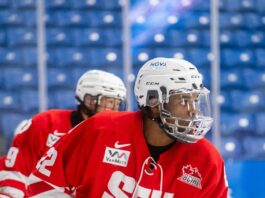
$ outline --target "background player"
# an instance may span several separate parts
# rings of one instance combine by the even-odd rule
[[[125,107],[124,104],[126,96],[126,89],[121,79],[118,77],[110,73],[98,70],[91,70],[82,75],[79,80],[76,87],[76,98],[78,102],[77,110],[50,110],[39,114],[35,116],[30,120],[25,121],[20,127],[19,132],[15,137],[6,157],[1,160],[0,181],[0,194],[7,194],[13,197],[18,198],[26,196],[26,185],[28,182],[28,176],[35,167],[37,162],[47,148],[52,147],[55,142],[72,128],[84,120],[99,112],[107,110],[120,110]]]

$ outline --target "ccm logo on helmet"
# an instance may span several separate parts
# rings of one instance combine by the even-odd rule
[[[200,78],[200,76],[198,75],[191,75],[191,78]]]
[[[146,85],[159,85],[159,82],[146,82]]]
[[[153,62],[155,63],[150,63],[150,66],[155,66],[155,67],[159,66],[166,67],[167,63],[165,62]]]

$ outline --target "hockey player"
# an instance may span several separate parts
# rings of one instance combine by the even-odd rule
[[[208,96],[210,91],[202,85],[202,76],[194,65],[182,59],[156,58],[144,64],[138,73],[135,84],[135,93],[141,112],[118,112],[114,113],[106,112],[92,117],[75,128],[53,147],[47,153],[37,164],[37,170],[30,176],[29,193],[31,197],[71,197],[64,189],[65,186],[74,191],[77,198],[94,198],[98,197],[109,198],[143,197],[170,198],[177,197],[226,198],[228,192],[223,160],[218,152],[211,143],[204,138],[211,127],[213,121],[209,111],[210,106]],[[46,184],[39,185],[40,180],[45,180]]]
[[[76,87],[76,98],[78,102],[77,110],[49,110],[33,117],[32,119],[25,122],[20,126],[19,134],[16,135],[6,157],[2,161],[2,170],[0,170],[0,196],[4,194],[11,196],[9,197],[19,198],[26,197],[26,186],[28,182],[28,177],[47,148],[52,147],[54,143],[72,128],[84,120],[99,112],[107,110],[119,110],[125,102],[126,93],[126,89],[121,79],[118,77],[110,73],[98,70],[90,70],[80,77]]]

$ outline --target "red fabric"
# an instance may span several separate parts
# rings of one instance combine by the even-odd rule
[[[55,185],[61,187],[67,186],[72,187],[77,187],[76,194],[76,198],[100,197],[107,195],[114,197],[131,197],[137,195],[140,197],[196,197],[211,198],[213,197],[222,198],[227,196],[227,189],[224,178],[224,164],[220,155],[210,142],[204,139],[195,144],[187,144],[177,143],[164,153],[160,157],[154,169],[149,172],[150,154],[143,135],[142,126],[142,114],[139,112],[135,113],[129,112],[105,112],[88,119],[62,138],[55,147],[56,159],[51,166],[45,166],[45,169],[50,170],[50,175],[43,174],[39,169],[33,174],[37,177]],[[52,157],[45,157],[49,160]]]
[[[53,189],[53,187],[48,184],[44,182],[37,182],[39,183],[35,183],[30,186],[28,190],[28,193],[32,196],[34,196],[42,192],[45,192]]]
[[[25,186],[26,185],[22,182],[16,181],[9,179],[7,179],[3,181],[0,181],[0,186],[6,186],[11,187],[22,190],[25,194],[26,193]]]
[[[4,172],[8,171],[7,181],[2,181],[0,184],[1,188],[8,186],[16,187],[22,191],[26,191],[25,185],[20,185],[16,186],[17,182],[13,179],[16,177],[16,173],[20,173],[27,177],[28,177],[35,168],[38,161],[49,147],[47,145],[47,140],[51,138],[51,142],[56,140],[58,136],[58,139],[72,128],[71,125],[70,116],[72,112],[71,110],[50,110],[39,114],[33,117],[31,121],[31,126],[23,132],[15,136],[10,149],[14,148],[19,150],[18,151],[13,167],[6,166],[5,161],[7,157],[1,158],[0,163],[0,174]],[[60,135],[57,135],[59,131]]]

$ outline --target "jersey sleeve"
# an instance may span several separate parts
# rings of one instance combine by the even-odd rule
[[[36,197],[41,194],[47,196],[52,195],[51,197],[58,195],[62,197],[67,197],[68,194],[72,194],[75,190],[82,182],[82,178],[85,172],[86,164],[93,146],[93,140],[95,139],[95,135],[93,127],[93,122],[89,122],[90,118],[73,129],[68,134],[63,137],[44,155],[38,163],[34,172],[30,175],[29,182],[29,195]]]
[[[26,186],[29,175],[36,163],[38,159],[39,151],[44,143],[41,130],[44,130],[44,127],[39,127],[40,123],[44,124],[41,116],[37,116],[32,119],[24,121],[24,125],[20,126],[19,132],[14,138],[6,156],[1,160],[0,179],[0,192],[4,193],[16,198],[24,197],[26,193]]]
[[[212,166],[208,174],[206,184],[206,189],[204,192],[202,197],[206,197],[209,198],[214,197],[223,198],[227,198],[228,196],[228,183],[227,179],[224,164],[222,160],[220,163],[220,164]]]

